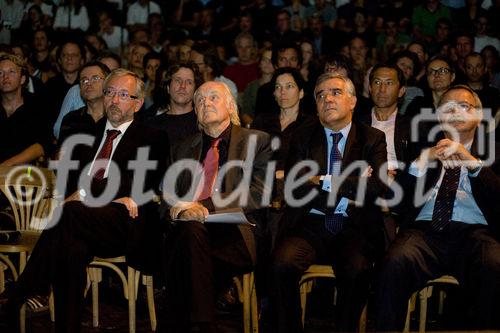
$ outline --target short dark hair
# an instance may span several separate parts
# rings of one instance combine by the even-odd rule
[[[161,64],[163,62],[163,58],[162,58],[161,54],[158,53],[154,51],[147,53],[143,58],[143,68],[145,69],[149,60],[159,60]]]
[[[345,69],[349,78],[352,78],[353,69],[352,68],[352,64],[349,58],[346,57],[339,53],[335,53],[328,55],[325,60],[325,65],[330,64]]]
[[[84,46],[79,41],[73,40],[67,40],[62,42],[61,42],[59,46],[56,51],[56,59],[59,60],[61,59],[62,49],[68,44],[72,44],[77,46],[80,52],[81,57],[85,60],[85,56],[86,52]]]
[[[371,83],[374,77],[376,70],[380,69],[381,68],[388,68],[396,71],[399,84],[400,88],[406,85],[406,79],[405,79],[403,71],[394,63],[377,63],[372,69],[370,72],[369,78],[369,82]]]
[[[277,79],[280,75],[287,74],[291,75],[296,83],[300,91],[306,88],[306,83],[302,75],[298,69],[289,67],[283,67],[278,69],[274,72],[274,73],[270,82],[271,82],[271,86],[274,89],[275,84]]]
[[[172,64],[167,66],[162,64],[156,73],[155,83],[155,87],[153,91],[153,99],[155,103],[159,106],[166,106],[170,101],[169,95],[166,92],[166,87],[170,85],[173,75],[178,72],[181,68],[185,68],[191,70],[193,74],[195,82],[195,90],[203,83],[203,79],[202,75],[199,70],[198,66],[194,63],[189,61],[190,62],[181,62]],[[166,77],[164,79],[164,72]]]
[[[441,61],[445,62],[453,73],[455,72],[455,68],[454,64],[451,60],[451,59],[445,56],[441,55],[436,55],[428,60],[425,65],[425,69],[427,70],[430,64],[435,61]]]
[[[115,60],[119,65],[120,68],[121,66],[122,61],[120,56],[113,52],[108,50],[105,50],[98,54],[98,55],[96,59],[98,61],[100,61],[105,58],[111,58]]]
[[[302,67],[303,60],[302,53],[300,48],[296,43],[291,41],[286,40],[277,43],[273,46],[272,59],[272,63],[276,68],[277,66],[279,57],[279,53],[281,53],[288,49],[293,49],[295,50],[297,54],[299,67]]]
[[[465,37],[469,39],[472,45],[474,45],[474,37],[470,32],[463,30],[459,31],[454,35],[454,44],[456,47],[458,40],[458,38],[463,37]]]
[[[78,73],[78,77],[77,80],[79,83],[81,73],[85,68],[94,67],[99,67],[103,73],[104,75],[104,77],[106,77],[110,74],[111,70],[104,64],[98,61],[92,61],[83,65],[80,69]]]
[[[400,59],[404,58],[408,58],[413,62],[414,70],[413,68],[412,78],[413,78],[419,73],[421,69],[421,65],[419,61],[418,57],[415,53],[408,50],[403,50],[395,53],[391,56],[388,62],[391,64],[393,64],[397,65],[397,61]]]

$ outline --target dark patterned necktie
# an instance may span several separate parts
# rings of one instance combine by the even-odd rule
[[[329,175],[340,175],[341,168],[342,156],[338,148],[338,144],[342,138],[342,133],[330,133],[333,140],[333,144],[330,152],[329,163]],[[344,218],[343,214],[335,214],[335,207],[327,207],[325,217],[325,228],[330,232],[335,235],[342,229]]]
[[[451,222],[454,204],[458,187],[461,168],[459,167],[448,169],[446,169],[440,186],[436,198],[432,217],[431,228],[434,231],[442,231]]]
[[[208,198],[212,195],[213,187],[215,183],[217,176],[219,164],[219,151],[218,146],[221,139],[215,139],[211,142],[211,146],[207,153],[203,163],[204,181],[202,189],[198,196],[197,200],[203,200]]]
[[[90,174],[93,175],[93,178],[99,180],[103,179],[107,165],[108,165],[112,150],[113,146],[113,142],[116,137],[122,132],[118,130],[107,130],[106,134],[106,138],[104,143],[96,158]]]

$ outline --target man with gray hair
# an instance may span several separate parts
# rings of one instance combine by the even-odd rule
[[[173,227],[167,239],[167,259],[164,265],[167,285],[166,305],[167,313],[166,322],[160,328],[160,332],[189,332],[193,326],[198,328],[200,332],[217,332],[214,320],[215,294],[231,285],[233,276],[252,271],[256,257],[255,244],[263,230],[259,217],[262,208],[266,206],[262,199],[265,189],[264,181],[268,162],[271,156],[270,137],[265,133],[240,127],[237,106],[228,87],[222,82],[209,81],[200,86],[194,95],[195,110],[201,132],[183,141],[172,148],[172,168],[179,163],[182,167],[193,161],[199,165],[195,174],[183,169],[173,185],[168,182],[164,187],[167,191],[175,186],[175,196],[189,196],[190,199],[170,200],[162,206],[167,223],[172,223]],[[248,219],[257,224],[254,231],[249,226],[215,223],[204,223],[208,215],[224,209],[241,207]],[[226,169],[225,162],[241,162],[245,165]],[[195,188],[194,195],[189,194],[191,188]],[[236,193],[240,195],[234,198],[228,198]]]
[[[224,71],[224,76],[230,79],[236,84],[239,93],[243,93],[248,83],[258,78],[260,73],[259,71],[258,54],[258,46],[252,34],[247,32],[243,32],[235,37],[235,46],[238,57],[238,61],[237,62],[226,67]]]
[[[335,326],[338,331],[356,331],[361,312],[367,300],[370,272],[377,257],[381,256],[383,249],[382,218],[380,209],[373,202],[384,193],[385,187],[379,178],[380,172],[386,174],[387,153],[384,133],[374,128],[352,121],[352,114],[356,104],[355,90],[352,81],[346,77],[333,73],[325,73],[319,77],[314,90],[318,117],[319,119],[299,130],[290,145],[289,156],[284,170],[287,177],[294,173],[295,179],[304,178],[309,180],[284,197],[288,204],[282,219],[271,266],[270,298],[274,328],[272,332],[302,332],[299,286],[300,277],[313,263],[332,264],[336,276],[338,293]],[[305,204],[292,206],[290,197],[299,200],[307,195],[313,198]],[[363,190],[362,182],[366,185],[364,198],[358,198]],[[336,193],[335,202],[329,198]],[[345,177],[347,172],[347,178],[340,180],[337,176]],[[309,164],[296,165],[304,161]],[[315,171],[313,166],[320,166]]]
[[[77,149],[78,172],[68,178],[69,188],[66,192],[72,194],[66,197],[60,214],[54,214],[59,220],[49,221],[48,226],[42,233],[23,272],[13,287],[8,289],[3,296],[8,299],[7,313],[10,326],[15,330],[19,323],[19,310],[27,298],[34,295],[48,293],[51,285],[54,289],[56,320],[56,332],[79,332],[84,303],[84,291],[87,278],[86,267],[96,256],[107,258],[126,255],[127,264],[143,272],[151,273],[154,266],[153,254],[161,240],[156,230],[157,206],[148,195],[160,188],[160,181],[165,172],[168,153],[168,141],[163,132],[148,128],[133,118],[144,102],[144,83],[135,73],[122,69],[116,69],[104,80],[104,116],[97,124],[99,130],[92,146],[84,145],[86,149]],[[139,157],[139,148],[149,148],[148,162],[156,162],[154,168],[133,168],[128,165]],[[68,168],[68,159],[62,158],[57,168],[59,178]],[[138,191],[134,176],[142,180]],[[86,179],[76,186],[72,179]],[[66,148],[66,156],[77,155]],[[107,186],[111,187],[118,186],[111,195]]]

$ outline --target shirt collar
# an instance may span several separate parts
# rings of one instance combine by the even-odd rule
[[[228,145],[231,133],[232,125],[232,123],[230,123],[226,129],[216,138],[214,138],[208,135],[204,132],[203,133],[203,142],[210,142],[215,139],[221,139],[221,140],[224,144]]]
[[[117,127],[113,127],[113,125],[107,120],[105,128],[105,132],[108,130],[118,130],[121,132],[120,135],[123,135],[126,131],[133,121],[133,119],[131,120],[123,123]]]
[[[352,122],[348,122],[350,123],[347,125],[339,131],[338,132],[334,132],[334,131],[328,128],[324,128],[327,139],[329,139],[332,132],[333,133],[342,133],[342,139],[346,139],[349,133],[352,126]]]

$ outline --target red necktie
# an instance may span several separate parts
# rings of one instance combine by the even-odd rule
[[[105,171],[109,161],[111,154],[113,146],[113,142],[116,137],[122,132],[118,130],[107,130],[106,134],[106,138],[104,143],[96,158],[90,174],[93,175],[93,178],[100,180],[104,178]]]
[[[221,139],[215,139],[211,142],[211,146],[207,153],[205,158],[203,162],[204,181],[202,189],[198,196],[197,200],[203,200],[208,198],[212,195],[213,187],[215,183],[217,176],[219,164],[219,154],[218,145]]]

